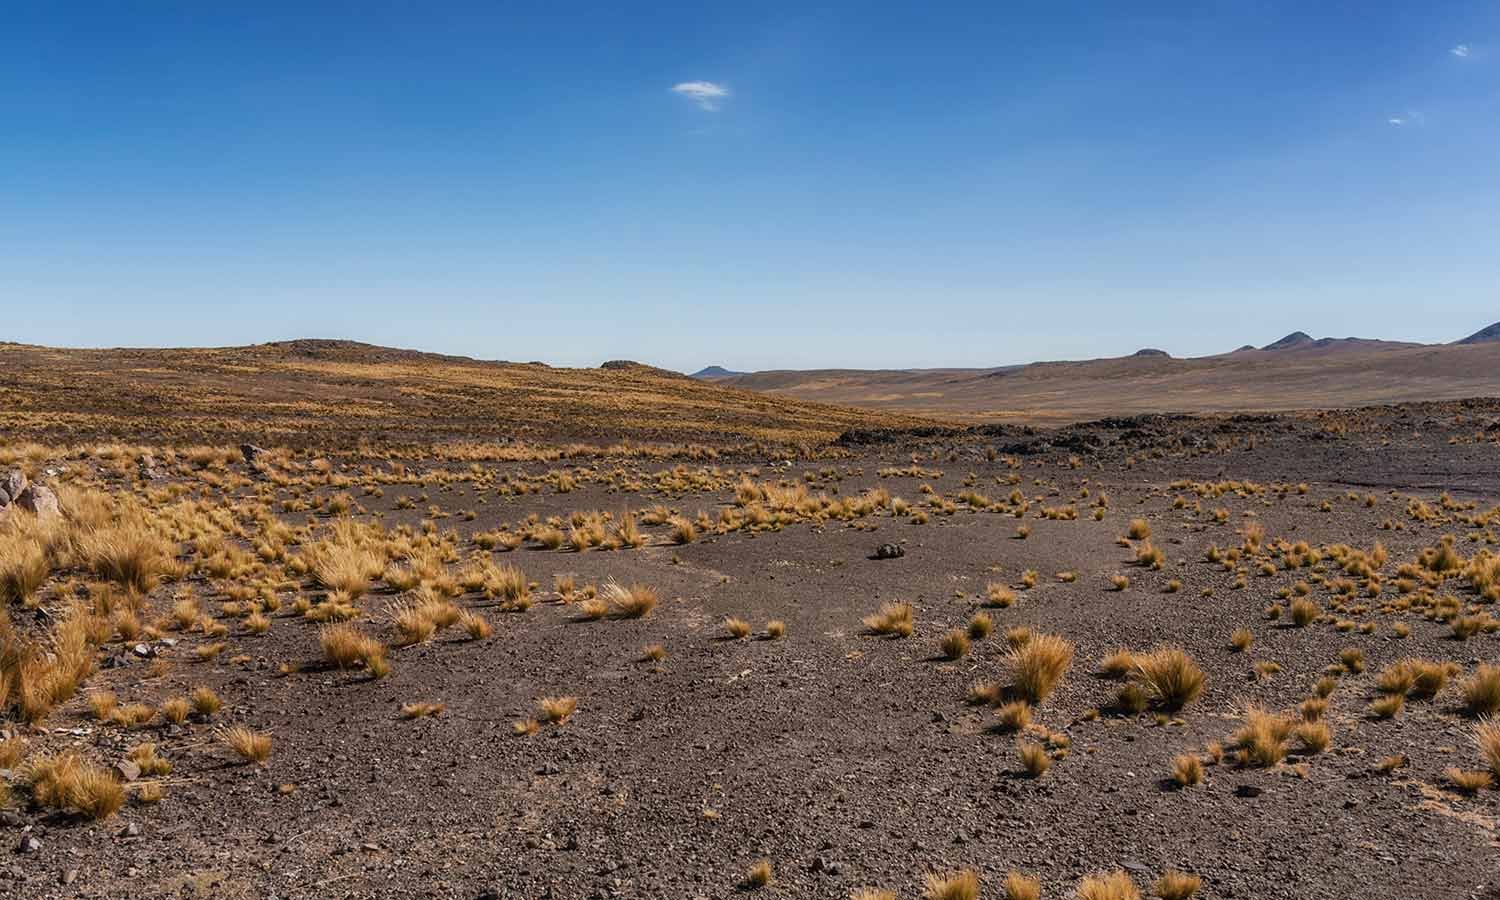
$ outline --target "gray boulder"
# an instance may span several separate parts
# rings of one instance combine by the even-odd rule
[[[18,498],[28,485],[28,480],[24,473],[18,470],[12,470],[0,482],[0,490],[4,490],[7,495],[13,499]]]
[[[37,484],[29,484],[16,498],[16,505],[33,513],[39,518],[45,519],[60,515],[61,511],[57,497],[50,489],[45,486]]]
[[[8,492],[4,489],[0,487],[0,508],[4,508],[10,505],[11,498]]]

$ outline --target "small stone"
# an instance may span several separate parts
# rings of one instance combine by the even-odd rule
[[[898,544],[890,543],[883,543],[876,548],[873,558],[878,559],[891,559],[903,557],[906,549]]]
[[[70,885],[74,883],[78,876],[78,869],[67,869],[62,873],[61,880],[62,884],[66,885]]]
[[[142,833],[141,826],[135,822],[130,822],[118,832],[118,837],[127,838],[139,837]]]
[[[1244,798],[1255,798],[1261,796],[1264,792],[1262,788],[1252,785],[1247,785],[1238,786],[1233,794],[1237,797]]]
[[[132,782],[138,779],[141,774],[140,766],[131,760],[124,760],[114,764],[114,770],[117,776],[124,782]],[[129,827],[136,827],[133,822]]]
[[[41,841],[33,835],[27,834],[22,837],[17,847],[17,852],[24,854],[28,854],[38,852],[42,846]]]

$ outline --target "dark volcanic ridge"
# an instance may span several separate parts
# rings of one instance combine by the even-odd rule
[[[1456,344],[1467,345],[1500,341],[1500,322],[1496,322],[1482,329],[1467,337],[1455,342]]]
[[[748,373],[728,369],[718,365],[711,365],[691,374],[690,378],[707,379],[738,376]]]

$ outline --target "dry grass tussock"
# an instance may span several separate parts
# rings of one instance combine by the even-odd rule
[[[73,810],[91,819],[105,819],[115,814],[124,803],[124,789],[108,769],[91,762],[74,752],[68,752],[38,757],[26,762],[23,776],[33,802],[40,806],[61,811]]]
[[[872,634],[899,637],[909,637],[914,631],[914,609],[909,603],[885,603],[877,614],[865,617],[862,622]]]
[[[978,900],[980,893],[980,885],[978,876],[974,871],[966,869],[946,874],[928,874],[925,878],[923,896],[924,900]]]
[[[1012,648],[1007,656],[1013,694],[1035,706],[1050,696],[1060,682],[1072,662],[1074,647],[1070,642],[1056,635],[1043,633],[1033,635],[1020,646]]]
[[[1115,870],[1111,872],[1086,876],[1078,884],[1076,894],[1078,900],[1140,900],[1141,896],[1140,892],[1128,875],[1122,870]]]
[[[1163,646],[1136,657],[1132,673],[1147,689],[1154,701],[1169,711],[1176,711],[1197,699],[1201,695],[1206,679],[1205,675],[1183,648],[1175,646]]]
[[[659,599],[655,590],[647,585],[635,583],[626,586],[610,580],[600,590],[601,597],[607,604],[611,614],[619,618],[641,618],[647,615],[658,605]]]

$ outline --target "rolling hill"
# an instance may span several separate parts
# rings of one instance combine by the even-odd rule
[[[720,383],[787,397],[970,422],[1012,421],[1045,424],[1138,413],[1280,411],[1500,395],[1500,327],[1499,323],[1453,344],[1432,345],[1353,338],[1316,338],[1298,331],[1260,349],[1248,347],[1213,356],[1180,359],[1158,353],[1076,362],[1047,362],[982,369],[955,369],[766,371],[714,380]]]
[[[10,440],[133,441],[153,439],[206,444],[245,441],[322,447],[503,441],[608,443],[622,440],[714,444],[826,442],[850,427],[931,425],[902,414],[837,407],[718,384],[627,361],[614,361],[594,369],[553,368],[539,363],[491,362],[341,341],[303,340],[250,346],[206,349],[63,349],[0,343],[0,433]]]

